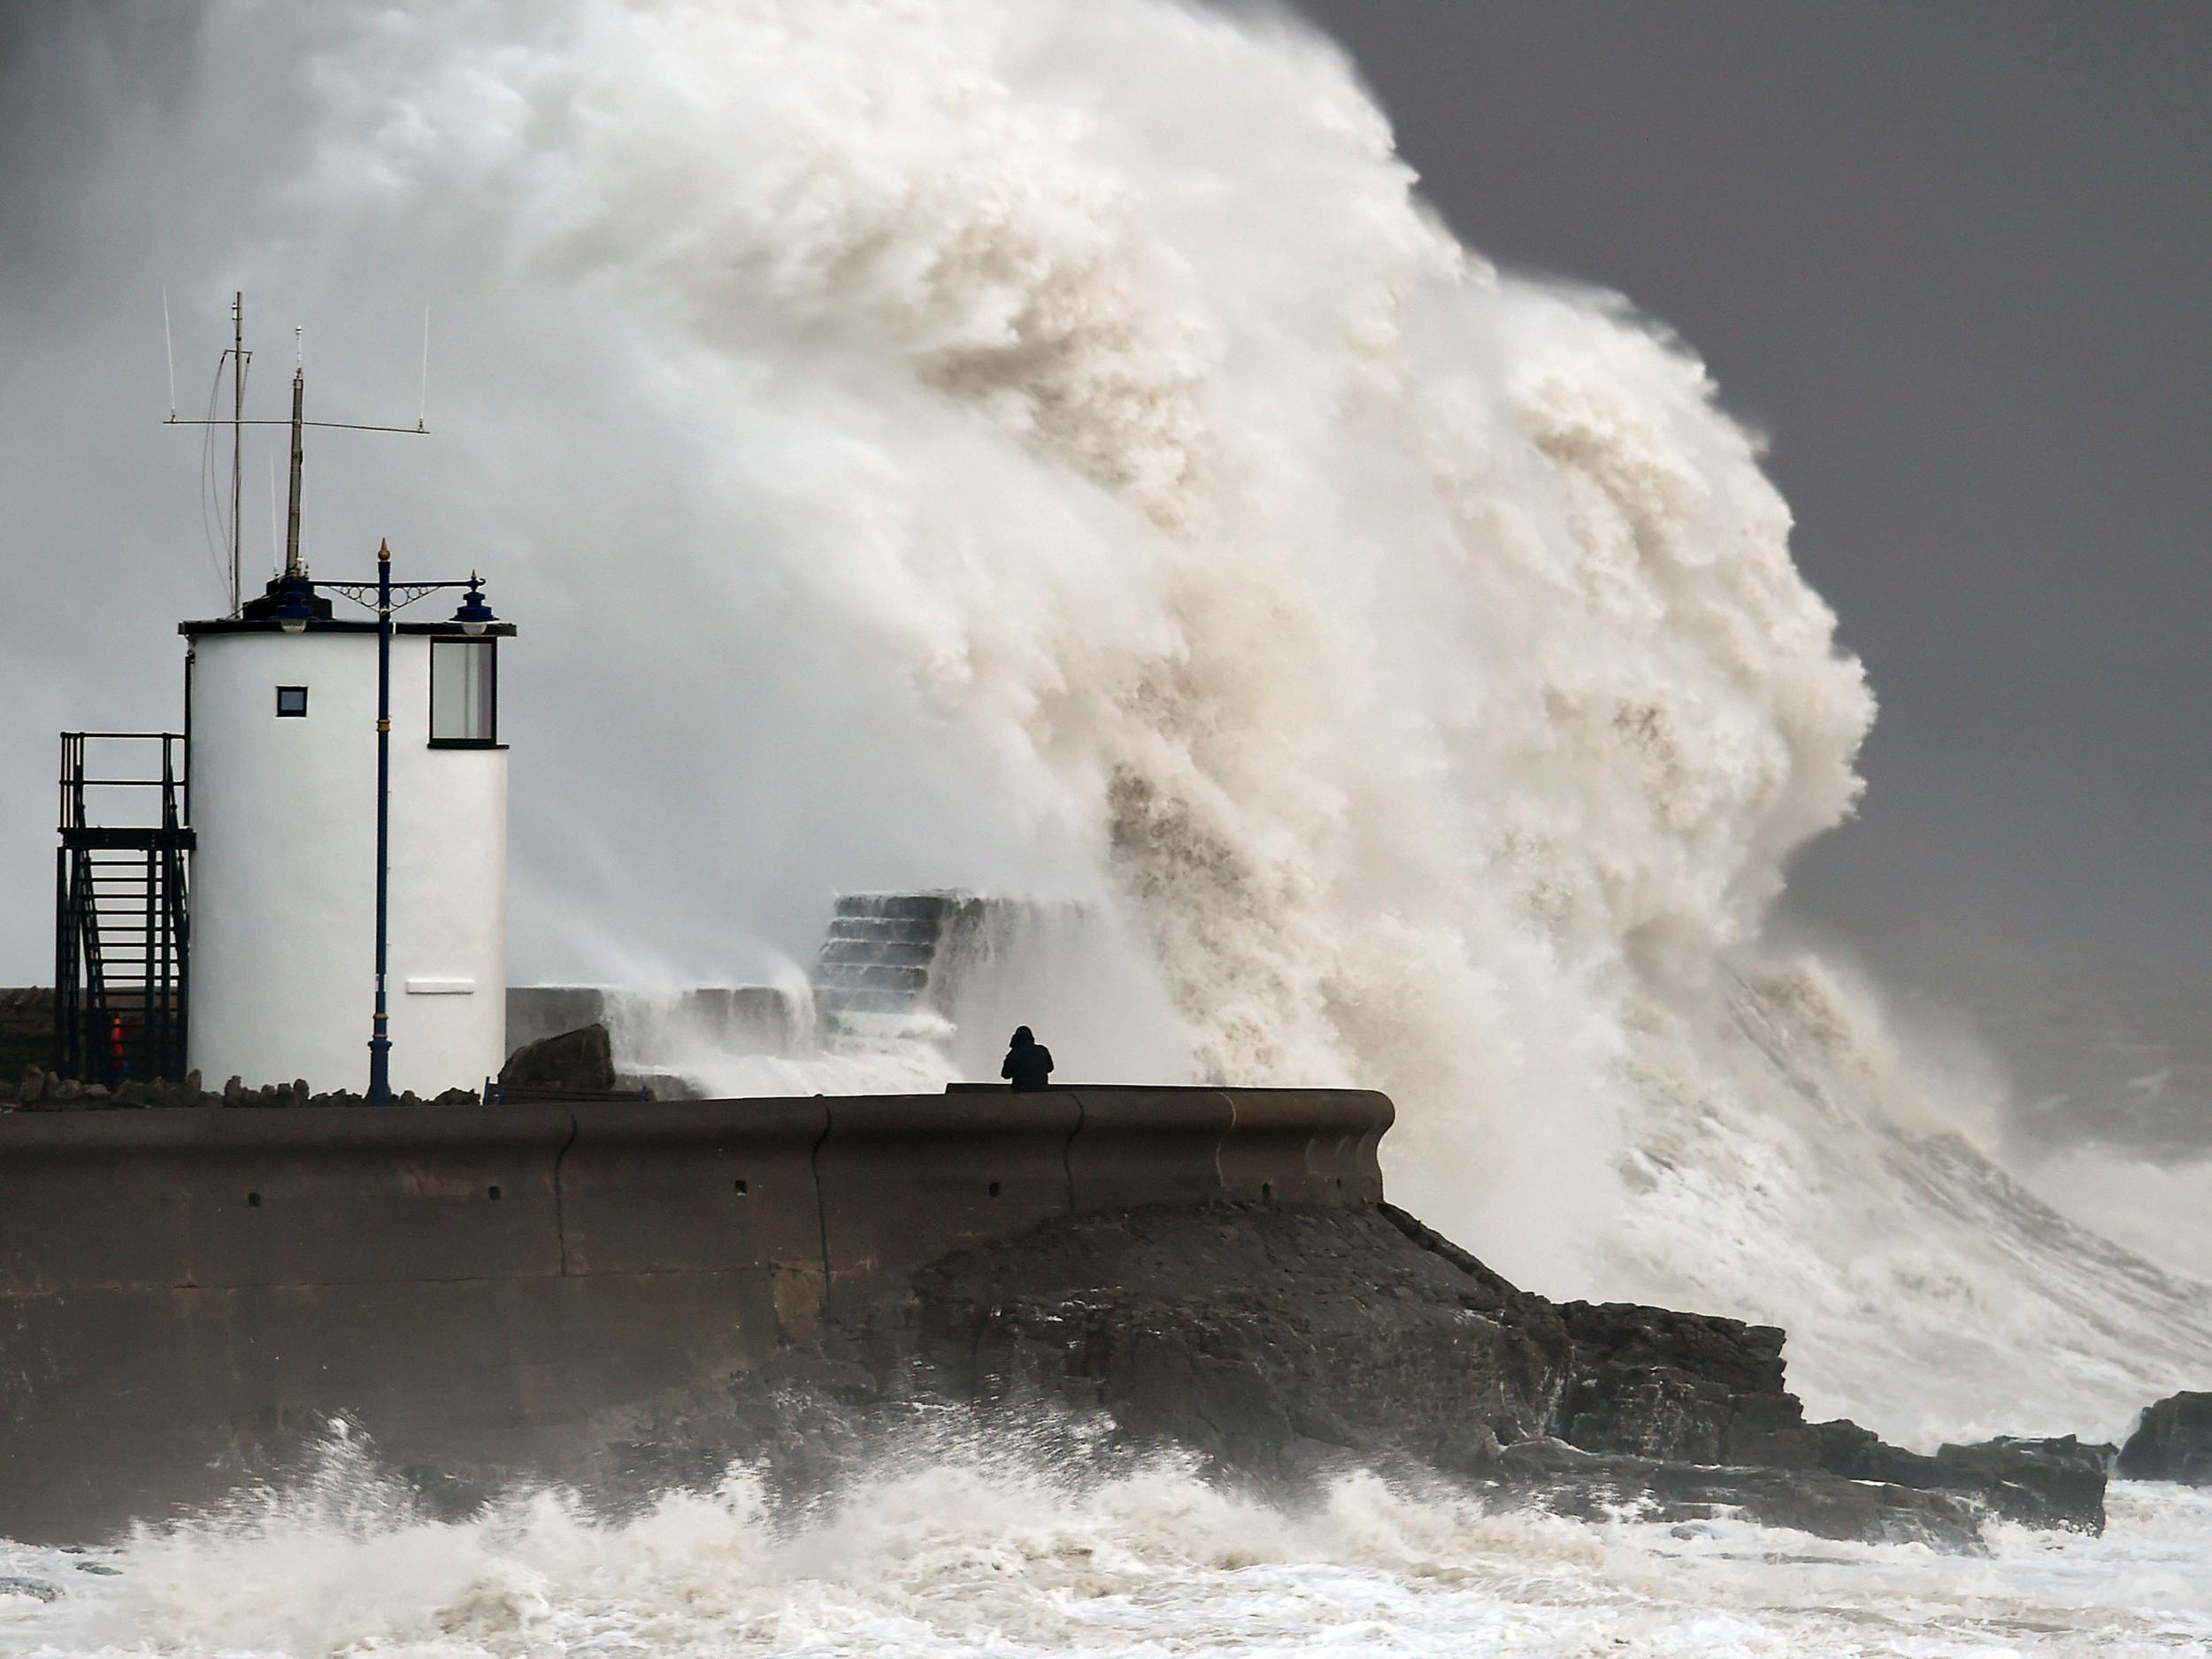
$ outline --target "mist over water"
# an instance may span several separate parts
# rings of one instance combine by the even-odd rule
[[[1814,957],[1763,951],[1759,931],[1791,850],[1847,817],[1872,698],[1788,554],[1789,513],[1689,349],[1613,298],[1498,273],[1433,219],[1341,53],[1286,19],[1144,4],[961,0],[872,9],[810,4],[292,8],[240,2],[209,10],[157,162],[107,151],[85,190],[165,223],[170,281],[183,364],[211,354],[228,291],[311,326],[310,413],[350,419],[410,398],[420,299],[434,299],[430,442],[319,439],[310,451],[310,554],[334,575],[390,536],[403,576],[480,566],[520,633],[504,667],[515,794],[514,978],[657,986],[789,976],[839,887],[955,887],[1091,905],[1117,946],[1027,1005],[1055,1047],[1208,1079],[1380,1087],[1402,1112],[1385,1153],[1393,1196],[1534,1289],[1690,1305],[1787,1325],[1791,1380],[1811,1405],[1911,1440],[1977,1432],[2117,1433],[2149,1398],[2206,1379],[2208,1293],[2073,1227],[1998,1171],[1985,1103],[1901,1050],[1870,999]],[[797,1076],[782,1062],[693,1056],[700,1076],[732,1090],[934,1086],[915,1049]],[[220,219],[157,199],[198,170],[231,178]],[[154,720],[174,694],[167,662],[120,669]],[[121,596],[150,642],[175,619],[171,588]],[[129,503],[104,507],[162,545],[176,526]]]

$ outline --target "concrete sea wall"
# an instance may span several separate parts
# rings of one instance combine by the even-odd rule
[[[299,1455],[340,1416],[361,1425],[394,1465],[456,1463],[557,1478],[598,1448],[586,1442],[623,1411],[755,1367],[837,1304],[960,1247],[1018,1235],[1049,1217],[1148,1204],[1224,1200],[1356,1207],[1382,1197],[1377,1147],[1394,1114],[1371,1091],[1069,1088],[1027,1095],[959,1088],[942,1095],[365,1110],[218,1108],[0,1115],[0,1537],[87,1542],[128,1523],[205,1503]]]

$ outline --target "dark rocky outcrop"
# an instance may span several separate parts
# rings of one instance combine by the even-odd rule
[[[1999,1438],[1965,1445],[1942,1444],[1935,1456],[1937,1473],[1930,1485],[1981,1493],[1994,1511],[2006,1518],[2032,1525],[2102,1532],[2103,1496],[2116,1448],[2108,1443],[2085,1443],[2070,1435],[2054,1439]]]
[[[2116,1472],[2124,1478],[2212,1486],[2212,1393],[2180,1392],[2146,1409],[2137,1427],[2116,1456]]]
[[[953,1254],[837,1317],[711,1406],[693,1401],[624,1438],[622,1472],[658,1480],[746,1456],[784,1485],[812,1489],[875,1431],[961,1404],[1011,1430],[1051,1416],[1106,1426],[1082,1440],[1089,1453],[1179,1448],[1223,1474],[1280,1490],[1353,1466],[1457,1481],[1507,1499],[1582,1515],[1633,1507],[1654,1517],[1692,1521],[1730,1513],[1830,1536],[1976,1548],[1984,1517],[2101,1530],[2104,1479],[2101,1449],[2062,1440],[1947,1447],[1932,1457],[1901,1450],[1851,1423],[1809,1424],[1785,1385],[1780,1330],[1628,1304],[1556,1304],[1522,1292],[1403,1212],[1259,1204],[1132,1210],[1051,1220],[1017,1240]]]
[[[609,1031],[603,1024],[596,1023],[542,1039],[515,1050],[498,1076],[503,1087],[534,1090],[612,1091],[617,1084]]]

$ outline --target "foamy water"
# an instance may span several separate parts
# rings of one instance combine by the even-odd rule
[[[1171,1467],[1079,1488],[1000,1463],[946,1463],[872,1483],[826,1517],[778,1526],[742,1477],[710,1494],[672,1496],[628,1523],[595,1525],[554,1495],[522,1502],[465,1526],[396,1522],[365,1498],[348,1514],[307,1506],[226,1530],[208,1523],[81,1556],[15,1548],[0,1555],[0,1571],[63,1588],[51,1604],[0,1595],[0,1647],[12,1653],[300,1655],[855,1655],[1463,1654],[1753,1655],[2144,1655],[2207,1652],[2212,1639],[2212,1494],[2129,1484],[2113,1488],[2111,1527],[2101,1540],[1996,1527],[1987,1558],[1945,1557],[1915,1547],[1847,1546],[1746,1524],[1586,1524],[1486,1509],[1448,1493],[1396,1490],[1371,1477],[1340,1480],[1310,1508],[1288,1512],[1218,1491]]]

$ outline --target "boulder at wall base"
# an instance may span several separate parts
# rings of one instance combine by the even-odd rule
[[[503,1086],[598,1091],[611,1090],[616,1085],[610,1034],[604,1024],[595,1023],[580,1029],[544,1038],[516,1050],[500,1071],[499,1081]]]
[[[2126,1479],[2175,1482],[2199,1486],[2212,1486],[2212,1393],[2182,1392],[2164,1399],[2146,1409],[2137,1428],[2118,1454],[2116,1472]]]

